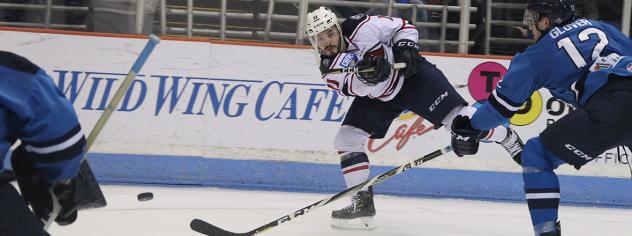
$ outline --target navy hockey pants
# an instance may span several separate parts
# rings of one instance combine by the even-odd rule
[[[0,235],[5,236],[49,236],[49,234],[43,230],[43,224],[31,211],[26,204],[24,199],[19,194],[15,188],[10,184],[5,182],[6,183],[0,183]]]

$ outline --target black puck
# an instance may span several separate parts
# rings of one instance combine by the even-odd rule
[[[151,192],[143,192],[145,193],[141,193],[137,195],[138,202],[139,201],[148,201],[153,199],[153,193]]]

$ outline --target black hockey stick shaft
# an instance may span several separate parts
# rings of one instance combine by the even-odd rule
[[[426,162],[449,152],[453,150],[451,146],[447,146],[431,153],[388,171],[380,175],[374,177],[362,183],[342,191],[331,197],[319,201],[273,221],[248,232],[242,233],[236,233],[225,230],[199,219],[195,219],[191,221],[190,226],[194,231],[207,235],[214,236],[222,236],[245,235],[249,236],[259,234],[274,227],[292,220],[298,217],[330,203],[341,198],[349,195],[369,186],[376,185],[392,177],[410,169],[421,165]]]
[[[363,70],[359,70],[355,67],[351,67],[347,68],[342,69],[342,68],[337,69],[333,69],[328,72],[329,73],[337,74],[342,73],[359,73],[370,72],[375,70],[375,68],[368,68]],[[391,64],[391,69],[402,69],[407,67],[406,63],[401,62],[399,63],[395,63]]]

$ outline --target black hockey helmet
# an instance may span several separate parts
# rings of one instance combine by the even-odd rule
[[[528,0],[523,20],[523,23],[526,25],[532,24],[538,21],[541,16],[547,16],[551,21],[552,25],[557,26],[564,24],[571,20],[575,19],[576,15],[575,0]]]

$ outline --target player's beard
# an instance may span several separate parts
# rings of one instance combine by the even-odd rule
[[[323,51],[325,52],[327,56],[332,56],[338,53],[339,53],[339,47],[335,45],[328,45]]]

